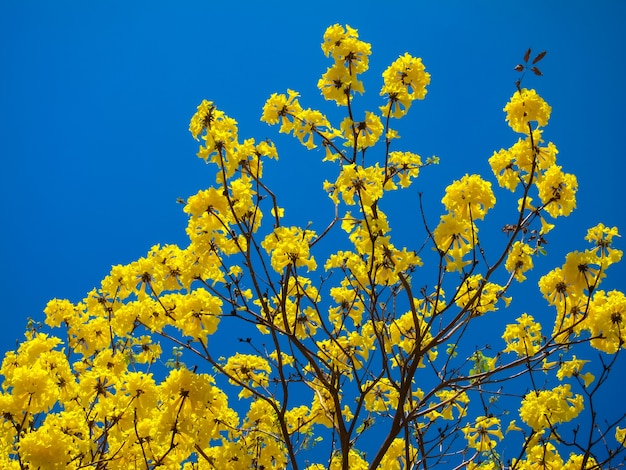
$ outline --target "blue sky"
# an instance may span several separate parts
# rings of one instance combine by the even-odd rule
[[[626,4],[622,2],[531,1],[362,2],[338,6],[338,2],[84,2],[4,1],[0,3],[0,135],[2,162],[0,177],[0,203],[2,211],[0,289],[3,310],[0,353],[10,349],[22,335],[27,316],[43,319],[42,309],[53,296],[78,301],[106,275],[112,265],[129,262],[145,254],[154,243],[186,243],[186,218],[175,199],[187,197],[214,182],[212,170],[196,157],[197,145],[187,130],[189,119],[202,98],[211,100],[240,123],[240,136],[275,140],[282,160],[271,168],[293,222],[303,224],[330,209],[317,177],[324,174],[320,153],[308,152],[259,120],[262,106],[271,92],[300,91],[302,106],[334,110],[334,105],[323,103],[315,84],[328,65],[319,47],[324,29],[332,23],[351,24],[373,48],[370,70],[364,77],[366,92],[362,107],[376,107],[383,68],[405,51],[422,58],[432,77],[426,101],[416,103],[400,126],[402,149],[441,157],[441,166],[426,170],[415,185],[437,215],[445,184],[472,171],[490,177],[487,159],[495,150],[512,145],[518,137],[505,125],[502,108],[513,92],[516,75],[513,68],[528,47],[549,52],[540,65],[545,76],[528,80],[554,109],[544,137],[558,145],[560,164],[579,178],[578,209],[549,236],[549,267],[561,265],[568,250],[585,248],[585,229],[600,222],[626,230],[623,189],[625,164],[623,143],[625,98],[622,84],[626,74],[623,47],[626,42]],[[390,213],[399,240],[410,242],[420,223],[415,191]],[[603,288],[624,290],[625,267],[613,266]],[[552,314],[542,302],[517,308],[513,315],[529,310],[543,316]],[[312,209],[304,214],[296,210],[305,200]]]

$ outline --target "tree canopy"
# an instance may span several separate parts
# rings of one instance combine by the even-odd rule
[[[610,373],[623,348],[626,299],[621,291],[600,289],[608,268],[623,256],[613,245],[619,229],[601,224],[589,227],[580,251],[574,251],[529,282],[537,258],[548,254],[545,247],[558,218],[569,216],[576,205],[577,179],[557,162],[557,146],[543,137],[549,133],[550,105],[525,83],[539,78],[545,53],[526,52],[515,69],[520,75],[503,110],[512,133],[510,148],[496,150],[488,160],[492,175],[468,174],[448,185],[441,200],[444,210],[435,221],[426,216],[420,195],[409,214],[420,218],[423,231],[411,246],[395,246],[384,196],[406,190],[440,160],[401,148],[396,125],[427,92],[431,77],[421,59],[405,52],[383,71],[382,105],[366,108],[362,75],[369,67],[371,48],[352,27],[335,24],[326,29],[321,49],[331,64],[316,84],[331,107],[327,113],[301,105],[307,99],[291,89],[268,97],[260,120],[295,138],[308,150],[321,147],[324,161],[334,169],[335,178],[319,183],[332,202],[330,213],[303,213],[311,223],[288,226],[283,206],[264,174],[279,168],[279,151],[272,141],[239,136],[238,123],[212,101],[202,100],[189,124],[190,134],[201,143],[197,156],[214,172],[215,184],[184,200],[189,245],[158,245],[130,264],[113,266],[109,275],[79,303],[54,298],[45,308],[45,326],[33,319],[19,348],[6,354],[2,365],[0,461],[5,469],[68,468],[307,469],[546,468],[606,468],[624,463],[625,415],[601,416],[596,412],[598,392],[616,379]],[[510,310],[513,296],[524,298],[524,290],[539,290],[546,302],[542,314]],[[502,209],[507,218],[487,225],[499,195],[513,193],[516,203]],[[485,324],[503,322],[499,337],[485,337]],[[504,238],[500,245],[487,236],[496,226]],[[229,335],[229,348],[213,338]]]

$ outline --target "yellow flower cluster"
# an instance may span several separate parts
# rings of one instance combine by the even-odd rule
[[[446,188],[446,193],[442,200],[442,202],[449,213],[454,213],[457,218],[464,220],[483,220],[488,210],[492,208],[495,204],[495,197],[491,188],[491,183],[483,179],[478,175],[466,175],[460,180],[455,181]]]
[[[356,289],[360,289],[372,283],[384,285],[391,285],[398,282],[403,272],[411,271],[414,267],[422,265],[422,260],[412,251],[408,251],[405,247],[401,250],[397,248],[390,242],[390,237],[386,234],[390,231],[385,214],[377,208],[376,214],[366,209],[364,219],[354,219],[348,211],[342,223],[342,229],[349,234],[349,239],[355,247],[355,252],[345,251],[340,251],[330,256],[325,264],[325,269],[340,268],[350,273],[349,283]]]
[[[261,121],[274,125],[280,122],[281,126],[278,132],[285,133],[291,133],[309,150],[316,148],[314,137],[318,136],[322,138],[322,143],[326,148],[329,154],[333,138],[341,135],[341,131],[332,128],[327,118],[319,110],[306,109],[302,109],[297,98],[299,94],[292,90],[288,90],[287,95],[273,93],[264,105]]]
[[[349,279],[345,278],[341,280],[341,286],[330,288],[330,294],[337,306],[329,307],[329,319],[336,329],[340,330],[349,317],[352,321],[353,325],[360,326],[364,312],[364,306],[363,301],[359,294],[358,290],[351,284]],[[353,266],[358,266],[358,259]],[[334,267],[341,267],[340,264]]]
[[[541,324],[536,322],[533,316],[525,313],[516,319],[517,324],[507,324],[503,337],[507,345],[503,352],[515,352],[519,357],[533,356],[538,352],[542,345],[543,337],[542,338]]]
[[[334,101],[339,105],[347,105],[353,91],[363,92],[363,83],[356,78],[369,68],[369,56],[371,52],[371,45],[358,39],[358,31],[348,26],[344,27],[336,24],[327,29],[324,35],[324,41],[322,45],[322,49],[327,57],[331,56],[334,61],[333,66],[329,67],[318,82],[318,87],[326,99]]]
[[[195,443],[208,442],[237,424],[237,416],[228,406],[225,394],[215,386],[211,377],[182,368],[171,371],[162,383],[157,384],[151,374],[128,371],[122,353],[114,354],[108,349],[97,354],[92,359],[71,365],[65,352],[58,349],[61,340],[40,333],[23,343],[16,352],[7,354],[0,370],[4,378],[0,400],[0,408],[4,419],[2,445],[7,445],[6,439],[19,441],[20,461],[31,468],[76,469],[89,465],[90,459],[107,463],[107,468],[120,469],[158,463],[171,468],[191,455]],[[4,463],[11,452],[6,452],[1,459]]]
[[[455,418],[454,411],[456,410],[458,418],[463,417],[466,415],[470,400],[468,396],[465,392],[448,389],[444,389],[435,393],[435,396],[440,399],[440,403],[434,402],[429,403],[429,408],[433,410],[426,416],[434,421],[439,418],[446,420],[454,420]]]
[[[341,418],[346,422],[352,421],[353,416],[352,412],[348,405],[344,405],[339,411],[341,416],[338,416],[337,409],[331,393],[328,388],[322,384],[318,378],[314,378],[311,382],[307,383],[314,393],[313,401],[310,408],[310,413],[305,421],[315,424],[319,424],[329,428],[335,427],[337,423]],[[342,394],[339,390],[338,399],[342,399]]]
[[[539,126],[545,127],[550,117],[551,108],[535,91],[524,88],[515,93],[505,107],[504,110],[507,114],[506,119],[509,125],[515,132],[528,134],[530,131],[530,122],[537,122]]]
[[[320,320],[319,313],[314,307],[314,303],[306,302],[302,299],[320,299],[319,293],[316,287],[312,286],[310,280],[300,275],[296,276],[292,275],[277,295],[270,298],[266,304],[271,313],[269,325],[265,323],[256,326],[264,334],[270,333],[269,326],[288,335],[294,335],[300,339],[310,338],[316,334]],[[255,300],[254,304],[263,308],[263,302]]]
[[[576,201],[575,197],[578,185],[575,175],[564,173],[560,166],[553,165],[544,172],[536,181],[539,196],[545,207],[546,212],[553,217],[569,215],[576,206]]]
[[[354,120],[352,110],[337,128],[333,127],[324,114],[316,110],[302,108],[297,98],[300,94],[290,89],[286,94],[272,94],[265,104],[261,120],[272,125],[280,123],[280,132],[293,134],[308,149],[316,148],[315,137],[321,138],[321,143],[325,150],[325,160],[335,161],[342,159],[353,162],[355,158],[346,158],[333,139],[338,138],[344,139],[343,146],[352,148],[355,153],[374,146],[379,140],[384,132],[388,140],[397,137],[395,132],[383,126],[380,115],[366,110],[364,120]],[[358,38],[358,31],[352,27],[335,24],[326,30],[322,47],[326,56],[332,58],[334,63],[320,78],[317,85],[325,99],[342,106],[350,106],[353,94],[364,92],[363,82],[357,77],[368,69],[371,46]],[[391,115],[399,118],[406,114],[413,100],[424,98],[431,76],[425,72],[421,59],[405,54],[388,67],[383,74],[384,84],[379,94],[388,97],[388,103],[380,108],[384,117]],[[403,167],[402,188],[408,184],[409,167]],[[199,124],[195,122],[192,128],[195,132],[202,127],[203,120]],[[202,108],[212,109],[210,102]]]
[[[435,244],[440,253],[444,254],[447,262],[446,267],[449,271],[460,271],[472,262],[463,258],[472,251],[478,242],[478,230],[474,221],[484,219],[485,215],[495,204],[495,197],[491,188],[491,184],[483,179],[478,175],[466,175],[460,180],[456,180],[446,188],[446,193],[442,200],[447,212],[440,217],[440,222],[433,232]]]
[[[351,378],[354,370],[359,370],[363,368],[367,361],[371,352],[376,350],[376,329],[370,320],[361,327],[360,331],[351,331],[335,338],[317,341],[316,345],[319,350],[318,354],[329,369],[339,371],[347,377]]]
[[[369,466],[362,454],[357,449],[350,449],[348,456],[348,468],[356,470],[368,470]],[[314,464],[307,466],[305,470],[341,470],[346,467],[343,466],[343,460],[341,454],[337,453],[331,459],[329,466],[321,464]],[[384,467],[387,468],[394,468],[392,467]]]
[[[223,368],[230,378],[230,383],[243,386],[238,398],[246,398],[252,396],[251,388],[264,387],[268,386],[268,375],[271,371],[270,365],[264,358],[254,355],[242,354],[238,353],[229,358]]]
[[[392,116],[396,118],[400,118],[406,114],[413,100],[423,100],[427,92],[426,87],[430,82],[430,74],[427,73],[421,59],[413,57],[406,52],[390,65],[383,73],[384,84],[379,95],[388,97],[388,103],[380,108],[384,116]]]
[[[393,177],[398,177],[398,184],[404,189],[409,187],[413,178],[417,178],[420,169],[423,165],[421,157],[419,155],[409,152],[392,151],[389,155],[389,160],[388,172]],[[387,186],[391,189],[396,189],[395,185],[391,186]]]
[[[611,354],[619,349],[624,340],[624,320],[626,316],[626,299],[623,293],[617,291],[605,292],[598,289],[608,267],[622,258],[622,251],[612,248],[612,238],[619,235],[616,227],[609,229],[601,224],[589,229],[586,239],[596,246],[583,252],[574,251],[568,254],[562,267],[554,269],[539,279],[540,290],[549,304],[554,306],[557,311],[553,334],[560,341],[566,341],[572,334],[579,335],[586,331],[591,335],[591,346]]]
[[[540,468],[549,468],[571,470],[591,470],[600,468],[594,456],[571,453],[567,461],[563,459],[555,446],[551,441],[555,436],[551,434],[547,439],[544,436],[544,430],[531,434],[525,445],[525,459],[519,459],[515,458],[511,460],[514,468],[519,468],[525,470],[534,470]],[[586,460],[586,464],[582,463]]]
[[[595,378],[593,374],[589,372],[582,374],[581,372],[583,365],[590,361],[586,360],[577,359],[575,354],[571,360],[565,361],[561,364],[557,373],[557,377],[560,381],[567,377],[575,376],[580,377],[584,382],[586,388],[592,383]]]
[[[424,316],[430,314],[425,309],[424,302],[416,302],[420,310],[415,313],[411,311],[405,313],[394,320],[390,325],[385,327],[385,333],[388,338],[385,343],[386,353],[393,353],[392,365],[405,365],[397,363],[403,362],[405,358],[422,345],[430,343],[433,339],[428,322],[424,320]],[[435,360],[438,354],[436,348],[429,348],[427,357],[431,360]],[[418,361],[417,367],[421,368],[425,367],[424,361],[425,357],[421,356]]]
[[[620,237],[617,227],[607,227],[601,223],[589,229],[585,238],[586,240],[595,245],[595,247],[590,250],[593,254],[601,259],[607,259],[611,262],[618,262],[621,258],[622,252],[613,248],[612,245],[614,237]]]
[[[591,342],[591,346],[607,353],[612,354],[623,348],[626,340],[625,324],[626,322],[626,297],[623,292],[615,290],[607,292],[600,290],[595,293],[588,314],[583,323],[588,330],[592,338]]]
[[[550,390],[532,391],[525,396],[522,402],[520,410],[520,418],[535,431],[539,431],[550,426],[560,423],[568,422],[577,417],[579,413],[583,410],[584,404],[582,395],[572,395],[570,384],[564,384],[556,387]]]
[[[339,204],[339,196],[340,194],[344,203],[350,205],[359,204],[365,206],[370,207],[383,196],[384,184],[384,169],[380,168],[378,164],[368,167],[352,164],[343,166],[334,184],[325,182],[325,190],[329,192],[329,196],[335,204]]]
[[[507,306],[511,299],[503,296],[504,291],[503,287],[497,284],[485,281],[481,275],[477,274],[467,278],[460,287],[456,297],[455,302],[460,308],[467,309],[472,315],[479,316],[491,311],[497,310],[496,304],[501,298]]]
[[[505,110],[515,109],[515,113],[521,113],[524,118],[523,124],[518,123],[527,135],[524,139],[520,139],[508,149],[502,149],[492,155],[489,160],[492,170],[500,186],[514,192],[520,182],[526,190],[531,183],[535,186],[542,205],[538,209],[530,207],[530,199],[526,192],[524,202],[527,209],[537,211],[538,215],[543,209],[554,218],[561,216],[568,216],[576,206],[576,195],[578,184],[575,175],[563,172],[561,167],[556,164],[557,147],[551,142],[543,148],[542,129],[537,128],[532,130],[528,121],[539,121],[540,125],[546,126],[549,114],[549,106],[544,107],[538,106],[537,109],[547,109],[547,116],[539,112],[533,115],[524,115],[524,107],[519,108],[519,95],[515,94]],[[533,90],[537,99],[543,101]],[[519,128],[512,126],[515,130]]]
[[[533,267],[533,260],[532,256],[534,252],[533,248],[527,244],[520,241],[515,241],[510,249],[505,265],[505,267],[509,272],[514,273],[514,277],[517,281],[522,282],[526,280],[525,272],[531,270]]]
[[[363,386],[365,393],[365,406],[366,410],[379,413],[392,413],[397,408],[399,392],[386,377],[374,382],[368,380]]]
[[[282,273],[287,266],[297,267],[306,266],[308,270],[315,270],[317,266],[314,258],[310,254],[310,243],[315,236],[315,232],[308,230],[303,230],[297,227],[277,227],[274,232],[266,236],[261,245],[271,257],[271,262],[272,266],[276,272]]]
[[[377,143],[383,132],[383,125],[379,117],[371,111],[366,111],[364,121],[353,121],[351,117],[344,118],[340,125],[340,129],[346,142],[344,142],[344,146],[351,147],[355,147],[357,151],[361,151],[367,148],[372,147]]]
[[[380,469],[397,470],[411,468],[411,464],[416,462],[418,458],[418,450],[411,444],[407,445],[406,440],[399,438],[395,438],[391,444],[387,452],[381,461],[379,467]]]
[[[468,444],[468,447],[475,449],[479,452],[488,452],[496,446],[497,442],[495,438],[502,440],[504,437],[501,430],[500,421],[497,417],[478,416],[472,425],[468,424],[462,429]]]

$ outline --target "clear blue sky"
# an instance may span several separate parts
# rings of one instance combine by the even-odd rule
[[[416,187],[438,211],[444,183],[471,171],[490,176],[486,160],[494,151],[511,145],[517,138],[505,124],[502,108],[514,90],[514,67],[528,47],[549,52],[541,64],[544,77],[528,81],[554,108],[545,137],[558,145],[560,164],[579,178],[578,209],[549,236],[550,267],[560,265],[569,249],[584,249],[586,228],[600,222],[626,230],[624,203],[624,94],[626,27],[626,3],[569,1],[389,2],[233,2],[5,1],[0,2],[0,156],[0,203],[2,210],[0,289],[2,304],[1,353],[15,346],[28,316],[43,320],[42,308],[53,296],[78,301],[108,273],[111,265],[133,261],[157,243],[186,243],[186,218],[175,198],[185,198],[215,181],[211,169],[195,157],[197,145],[188,132],[188,121],[200,101],[206,97],[239,121],[241,137],[273,138],[282,158],[273,175],[289,198],[288,209],[312,198],[321,202],[293,223],[303,223],[329,208],[316,178],[322,153],[310,153],[258,120],[264,100],[273,92],[284,92],[288,87],[300,91],[302,105],[325,108],[315,84],[328,64],[319,47],[325,27],[336,22],[353,26],[373,48],[370,71],[364,77],[368,107],[375,107],[383,68],[405,51],[422,58],[433,79],[425,101],[415,104],[401,128],[401,147],[424,155],[440,155],[442,165],[424,172]],[[413,197],[391,215],[405,235],[419,225]],[[624,290],[625,267],[613,266],[604,287]],[[525,310],[543,316],[551,313],[544,303],[515,307],[514,316]]]

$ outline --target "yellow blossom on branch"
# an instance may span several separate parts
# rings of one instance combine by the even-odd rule
[[[505,267],[509,272],[514,273],[514,276],[517,281],[522,282],[527,279],[526,278],[523,273],[533,268],[533,262],[532,255],[534,254],[534,250],[528,245],[517,240],[512,246],[506,261]]]
[[[563,173],[560,166],[552,165],[544,174],[541,179],[536,182],[540,198],[545,207],[546,212],[555,218],[559,216],[568,216],[576,206],[576,194],[578,187],[578,183],[575,175]]]
[[[520,418],[535,431],[543,429],[559,423],[568,422],[577,417],[584,407],[583,397],[580,395],[572,395],[569,383],[555,387],[556,388],[550,390],[532,391],[526,394],[522,402],[520,410]]]
[[[279,132],[284,133],[290,133],[294,127],[294,117],[302,111],[302,109],[297,99],[299,95],[296,91],[288,90],[288,95],[273,93],[264,105],[261,121],[271,125],[281,122],[281,126]]]
[[[534,317],[525,313],[516,319],[517,323],[507,325],[503,337],[507,344],[503,352],[515,352],[519,357],[533,356],[538,352],[542,344],[543,340],[540,323],[535,322]]]
[[[392,116],[396,118],[400,118],[406,114],[411,105],[412,101],[424,99],[427,92],[426,87],[430,82],[430,74],[427,73],[421,59],[413,57],[406,52],[390,65],[383,73],[384,84],[380,92],[380,96],[386,96],[388,100],[387,104],[380,108],[383,116]]]
[[[350,147],[354,147],[359,151],[363,150],[369,147],[373,147],[378,141],[383,131],[383,125],[379,117],[374,113],[367,111],[364,120],[355,122],[349,117],[344,118],[340,125],[341,130],[345,139],[344,146]]]
[[[274,231],[265,238],[261,245],[271,257],[271,264],[275,271],[282,272],[289,264],[295,267],[306,266],[308,270],[315,270],[317,265],[313,256],[310,255],[310,242],[315,236],[315,232],[294,227],[277,227]]]
[[[529,130],[528,126],[530,122],[537,122],[539,126],[546,126],[550,116],[551,108],[535,91],[524,88],[519,92],[514,93],[510,100],[505,107],[504,110],[507,114],[506,120],[509,125],[515,132],[528,134]]]
[[[501,430],[499,418],[494,417],[478,416],[472,425],[469,424],[462,428],[469,447],[475,449],[479,452],[486,452],[492,449],[496,446],[497,442],[495,438],[501,441],[504,437]]]
[[[249,388],[266,387],[268,384],[268,375],[271,371],[271,367],[267,361],[261,357],[255,355],[243,354],[238,353],[229,358],[224,366],[224,371],[228,373],[230,382],[242,386],[239,397],[249,397],[253,395]]]
[[[358,31],[347,24],[345,28],[338,24],[328,27],[324,34],[324,41],[322,44],[322,49],[327,57],[331,56],[337,64],[342,64],[353,74],[363,73],[368,69],[369,59],[371,52],[371,45],[358,39]]]
[[[491,183],[483,179],[478,175],[466,175],[460,180],[456,180],[446,188],[446,193],[442,201],[447,211],[455,214],[456,218],[475,221],[483,219],[486,214],[494,205],[496,201],[495,197],[491,188]]]

